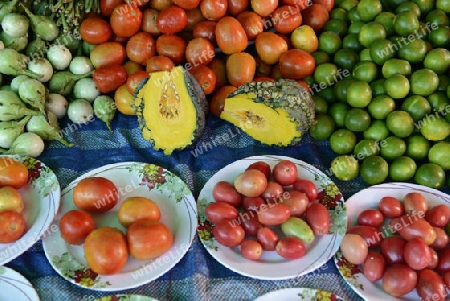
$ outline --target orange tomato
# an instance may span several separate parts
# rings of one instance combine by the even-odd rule
[[[220,19],[226,15],[228,7],[228,3],[227,0],[201,0],[199,6],[200,9],[205,19],[210,20],[216,21]]]
[[[128,76],[126,84],[126,86],[130,94],[133,95],[135,94],[135,90],[144,79],[149,78],[149,72],[142,70],[140,71],[138,71]]]
[[[194,38],[187,44],[185,56],[187,62],[193,65],[206,65],[210,63],[215,55],[215,48],[211,42],[208,39],[200,37],[201,38]]]
[[[226,60],[215,57],[208,65],[209,69],[210,67],[216,76],[216,86],[215,88],[216,90],[228,84],[227,74],[226,67]]]
[[[143,66],[140,64],[133,61],[126,61],[123,65],[126,71],[128,76],[138,71],[143,70]]]
[[[97,45],[94,48],[90,53],[90,59],[94,67],[98,68],[102,66],[115,65],[120,65],[124,63],[126,58],[126,50],[124,46],[120,43],[115,41],[110,41],[105,43]]]
[[[256,37],[255,44],[256,50],[259,56],[264,63],[271,65],[277,63],[282,53],[288,50],[288,45],[286,41],[280,36],[275,33],[271,32],[262,32]]]
[[[290,49],[282,54],[279,61],[280,69],[283,78],[296,79],[302,79],[306,77],[311,75],[314,71],[315,67],[315,60],[312,55],[305,51],[298,49]]]
[[[0,156],[0,186],[10,186],[17,189],[25,185],[28,181],[29,176],[29,172],[26,166],[20,161],[11,157],[5,156]]]
[[[216,84],[216,76],[212,70],[206,66],[204,65],[198,65],[188,70],[194,77],[199,83],[203,90],[206,96],[210,94],[214,91]]]
[[[173,61],[169,58],[164,56],[155,56],[150,58],[147,62],[146,69],[146,71],[150,73],[160,71],[170,71],[175,65]]]
[[[131,37],[128,41],[126,45],[126,53],[129,59],[143,65],[145,65],[150,57],[154,56],[156,51],[156,47],[154,38],[148,33],[144,32],[139,32]]]
[[[259,34],[264,31],[264,23],[262,18],[257,13],[249,11],[246,11],[239,13],[236,18],[241,24],[243,27],[249,40],[254,40],[258,34]]]
[[[185,59],[185,51],[187,46],[187,42],[179,36],[175,35],[162,35],[157,38],[156,43],[156,49],[159,55],[165,56],[170,58],[175,64],[181,64]]]
[[[220,118],[220,115],[224,108],[225,98],[227,98],[228,97],[230,93],[234,92],[237,88],[235,86],[231,86],[227,85],[220,88],[215,92],[213,96],[209,105],[209,109],[213,115],[219,118]]]
[[[137,197],[129,197],[122,203],[118,213],[118,219],[120,223],[125,227],[129,226],[133,223],[139,220],[145,219],[155,221],[160,221],[161,213],[159,207],[155,202],[150,199],[136,196]]]
[[[8,210],[0,212],[0,243],[10,243],[14,242],[24,235],[26,231],[26,222],[22,214],[12,210]]]
[[[237,87],[249,82],[253,80],[255,73],[256,68],[256,64],[255,60],[251,54],[244,52],[236,53],[229,56],[226,63],[227,77],[230,84]]]
[[[126,84],[124,84],[118,88],[115,92],[114,97],[115,104],[119,112],[125,115],[136,115],[136,111],[134,107],[134,98],[132,94],[128,91]]]
[[[252,0],[250,1],[253,11],[255,12],[259,15],[263,17],[269,16],[269,15],[273,13],[278,6],[278,0]]]
[[[88,177],[79,181],[73,189],[73,203],[80,209],[88,212],[97,213],[103,213],[113,208],[117,204],[119,196],[117,188],[113,182],[103,177]]]
[[[243,51],[247,48],[248,44],[248,39],[246,33],[244,29],[240,23],[236,18],[229,16],[225,16],[218,21],[215,31],[216,38],[217,44],[219,48],[222,52],[226,54],[230,54]]]
[[[84,242],[86,237],[95,229],[95,222],[93,217],[89,214],[81,210],[75,210],[71,210],[64,214],[60,220],[59,224],[61,236],[67,243],[76,245],[80,245]]]

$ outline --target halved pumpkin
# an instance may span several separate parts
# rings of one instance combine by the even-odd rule
[[[180,150],[194,143],[203,133],[205,125],[205,117],[208,105],[202,88],[192,75],[181,67],[183,66],[178,66],[169,71],[152,72],[150,78],[143,81],[136,90],[135,99],[135,106],[140,128],[145,139],[151,141],[155,150],[163,150],[164,154],[169,155],[175,150]]]

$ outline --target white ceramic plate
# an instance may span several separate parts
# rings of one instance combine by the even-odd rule
[[[106,297],[103,297],[99,299],[96,299],[96,301],[158,301],[158,300],[147,296],[135,295],[128,294],[124,295],[125,294],[122,294],[118,295],[114,295]]]
[[[19,273],[9,268],[0,265],[0,300],[28,301],[40,301],[39,297],[30,282]]]
[[[322,300],[339,301],[343,301],[342,298],[332,293],[316,289],[308,288],[286,288],[270,292],[257,298],[253,301],[313,301]]]
[[[387,196],[392,196],[402,200],[407,193],[415,191],[423,194],[428,201],[430,207],[440,204],[445,204],[450,206],[450,196],[440,191],[423,186],[407,183],[387,183],[373,186],[372,186],[357,193],[350,197],[346,202],[348,214],[348,218],[349,226],[356,224],[358,215],[364,210],[377,208],[378,204],[382,197]],[[363,274],[361,268],[350,263],[343,258],[341,253],[337,252],[335,258],[335,263],[339,271],[344,278],[353,289],[357,293],[366,300],[383,300],[421,301],[415,290],[408,294],[400,298],[394,297],[384,291],[381,284],[381,280],[374,283],[370,282]]]
[[[195,200],[190,190],[182,180],[166,169],[153,164],[134,162],[124,162],[120,163],[107,165],[89,172],[76,179],[63,190],[61,207],[56,218],[57,223],[66,212],[76,208],[73,202],[73,189],[81,179],[93,176],[100,176],[111,180],[119,190],[119,200],[117,205],[106,213],[94,215],[97,227],[106,226],[116,227],[126,233],[125,229],[119,224],[117,215],[121,204],[127,197],[138,196],[150,198],[159,206],[161,213],[161,221],[171,229],[174,239],[171,249],[155,260],[139,261],[130,257],[122,271],[116,274],[107,276],[94,274],[88,267],[84,257],[83,246],[68,245],[61,237],[58,230],[43,240],[44,251],[53,268],[62,276],[72,283],[84,287],[101,291],[116,291],[136,287],[147,283],[159,277],[168,271],[179,262],[191,245],[196,232],[197,214]]]
[[[337,251],[347,226],[347,215],[342,195],[336,185],[323,173],[314,167],[302,161],[284,156],[256,156],[243,159],[230,164],[219,171],[206,183],[199,196],[198,202],[199,224],[197,228],[201,240],[208,252],[218,261],[228,268],[242,275],[258,279],[277,280],[294,278],[308,273],[318,268],[327,262]],[[299,178],[307,179],[314,182],[319,191],[319,200],[329,209],[333,225],[328,234],[315,239],[313,243],[307,245],[307,253],[302,258],[295,260],[284,259],[274,251],[264,251],[259,261],[246,260],[240,253],[239,247],[235,248],[225,247],[216,242],[212,235],[213,224],[208,220],[205,214],[205,208],[209,203],[214,202],[212,195],[213,188],[216,183],[223,180],[232,183],[235,177],[242,172],[251,164],[258,161],[265,161],[272,167],[282,159],[288,159],[296,164]]]
[[[3,265],[19,256],[29,249],[32,245],[42,237],[48,236],[56,228],[51,224],[58,211],[61,195],[60,186],[56,176],[53,171],[40,161],[31,157],[11,156],[7,156],[13,160],[18,160],[24,163],[28,169],[29,177],[29,182],[18,190],[24,203],[24,209],[22,213],[25,219],[27,227],[26,233],[19,239],[13,243],[5,244],[0,243],[0,265]]]

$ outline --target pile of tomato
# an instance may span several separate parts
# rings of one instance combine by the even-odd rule
[[[62,216],[59,222],[61,237],[70,245],[83,245],[84,256],[89,267],[98,274],[111,275],[120,272],[126,264],[129,257],[139,260],[148,260],[157,258],[167,252],[173,244],[174,238],[169,228],[160,221],[161,213],[157,204],[148,198],[136,196],[126,198],[120,205],[117,218],[119,222],[126,230],[125,235],[120,228],[109,226],[96,227],[95,217],[99,217],[117,206],[119,199],[119,194],[116,185],[108,179],[103,177],[87,177],[78,182],[73,191],[73,202],[78,209],[74,209],[67,212]]]
[[[450,285],[450,252],[449,246],[450,222],[450,207],[444,204],[429,206],[427,199],[419,192],[410,192],[401,200],[391,196],[386,196],[381,199],[377,209],[367,209],[360,213],[357,220],[357,224],[349,229],[343,239],[341,246],[342,255],[351,263],[357,265],[362,264],[363,272],[366,278],[373,282],[381,280],[383,289],[390,294],[397,297],[405,295],[416,289],[419,296],[424,300],[444,300],[447,294],[446,287]]]
[[[311,53],[317,50],[318,42],[315,32],[321,30],[328,20],[334,4],[333,0],[314,0],[312,5],[308,6],[308,0],[135,0],[131,1],[115,0],[100,0],[101,14],[88,14],[80,27],[80,33],[83,40],[92,46],[91,59],[96,71],[93,76],[101,92],[107,93],[116,90],[115,98],[119,111],[125,114],[133,114],[132,106],[134,89],[138,83],[152,72],[171,69],[176,65],[181,65],[195,77],[202,87],[206,95],[210,95],[210,112],[218,117],[223,107],[224,98],[237,87],[247,82],[283,78],[296,79],[300,84],[308,86],[302,79],[314,73],[315,61]]]
[[[329,212],[325,206],[317,202],[318,191],[314,183],[308,180],[298,178],[298,171],[296,166],[291,160],[281,160],[272,169],[270,165],[262,160],[251,164],[231,182],[221,181],[216,183],[212,191],[214,202],[208,204],[205,209],[205,213],[209,220],[214,224],[212,233],[217,242],[224,246],[232,248],[239,247],[241,253],[244,258],[255,260],[260,259],[264,251],[276,251],[277,254],[286,259],[299,259],[307,253],[307,245],[313,242],[316,237],[327,234],[331,225]]]
[[[23,236],[27,230],[27,224],[24,215],[25,203],[19,191],[19,189],[23,187],[28,183],[29,175],[27,167],[21,162],[11,157],[0,157],[0,243],[13,243]]]

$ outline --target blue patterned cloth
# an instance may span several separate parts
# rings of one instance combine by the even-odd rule
[[[54,171],[58,178],[62,189],[79,176],[88,171],[108,164],[127,161],[137,161],[157,164],[173,172],[185,181],[196,198],[208,179],[220,169],[236,160],[255,155],[283,155],[302,160],[324,171],[329,169],[334,154],[327,141],[313,141],[309,136],[305,136],[301,143],[295,146],[284,148],[269,147],[255,141],[232,125],[212,116],[208,117],[206,130],[200,141],[194,146],[166,157],[161,151],[154,151],[142,137],[135,117],[117,114],[112,124],[115,133],[110,133],[102,122],[96,118],[92,123],[75,128],[67,128],[67,120],[62,121],[62,129],[66,130],[66,138],[76,146],[68,149],[57,142],[48,143],[45,151],[39,158]],[[170,271],[156,280],[136,288],[119,292],[145,295],[161,300],[191,300],[195,301],[244,300],[252,300],[270,291],[288,287],[305,287],[322,289],[336,294],[347,300],[357,301],[362,299],[356,295],[339,274],[332,260],[314,272],[299,278],[283,281],[271,281],[255,280],[235,273],[218,263],[204,248],[196,236],[191,248],[179,263]],[[55,272],[45,257],[41,241],[16,259],[5,265],[23,274],[33,285],[42,301],[81,300],[90,300],[112,294],[81,288],[65,280]],[[335,181],[346,199],[356,192],[367,187],[360,178],[351,182]]]

